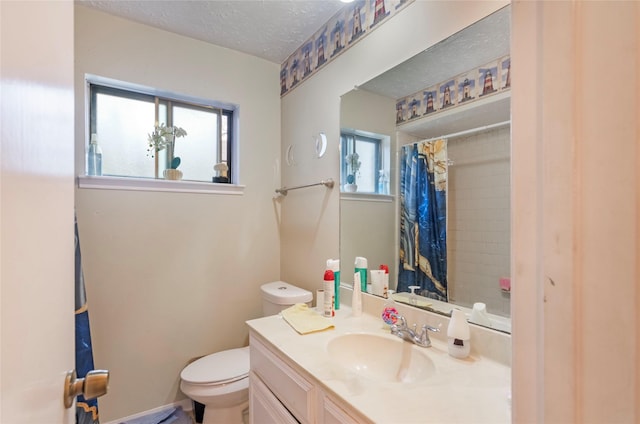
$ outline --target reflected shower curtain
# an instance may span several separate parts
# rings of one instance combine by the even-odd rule
[[[76,371],[78,378],[84,378],[87,372],[94,369],[91,339],[85,289],[81,260],[81,254],[77,223],[77,216],[75,219],[75,340]],[[76,410],[76,423],[81,424],[99,424],[97,399],[85,400],[81,394],[77,397]]]
[[[441,139],[432,141],[424,141],[402,147],[400,157],[400,241],[398,287],[397,292],[409,292],[409,286],[418,286],[416,293],[437,300],[447,301],[447,265],[446,220],[447,156],[447,140]]]

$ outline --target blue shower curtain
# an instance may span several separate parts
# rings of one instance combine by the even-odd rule
[[[94,369],[93,357],[88,312],[87,307],[85,287],[82,267],[80,246],[77,223],[77,216],[75,222],[75,340],[75,352],[76,372],[78,378],[84,378],[87,372]],[[76,418],[76,424],[99,424],[98,407],[97,399],[86,400],[82,395],[77,397]]]
[[[409,286],[419,286],[415,293],[438,300],[447,301],[447,264],[446,219],[447,153],[447,140],[424,141],[402,147],[400,157],[400,245],[398,285],[397,292],[409,292]]]

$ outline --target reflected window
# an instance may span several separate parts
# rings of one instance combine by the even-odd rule
[[[356,131],[347,131],[343,130],[341,133],[341,149],[342,153],[341,168],[341,183],[344,191],[345,184],[353,184],[357,185],[357,192],[369,193],[388,194],[388,175],[383,165],[382,146],[385,136],[365,135],[361,134]],[[384,184],[384,178],[387,178],[386,187]]]
[[[158,152],[159,172],[172,167],[172,162],[176,156],[180,158],[179,167],[186,180],[211,182],[214,175],[214,164],[225,164],[227,168],[227,175],[231,176],[231,157],[233,137],[232,133],[234,113],[233,109],[217,107],[214,103],[208,104],[197,104],[177,97],[161,96],[120,87],[108,86],[90,82],[89,134],[95,134],[102,153],[102,175],[124,177],[155,178],[155,152],[149,148],[148,135],[153,132],[156,125],[163,125],[169,127],[179,127],[187,131],[185,136],[175,138],[173,143]],[[232,182],[229,177],[226,182]]]

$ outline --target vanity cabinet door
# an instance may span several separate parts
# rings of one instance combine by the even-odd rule
[[[315,392],[313,384],[309,382],[258,339],[252,335],[250,339],[250,359],[251,369],[269,389],[300,423],[309,423],[313,421],[315,406]]]
[[[249,401],[250,415],[250,424],[297,424],[298,422],[280,402],[254,372],[250,372],[250,397]]]

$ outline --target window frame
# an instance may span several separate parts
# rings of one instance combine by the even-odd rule
[[[89,74],[85,74],[85,131],[82,150],[82,169],[78,176],[78,187],[84,188],[120,189],[129,190],[160,191],[212,192],[223,194],[242,194],[244,186],[240,184],[238,160],[239,146],[238,134],[239,122],[239,107],[233,104],[210,100],[197,97],[172,93],[166,91],[131,83],[111,79]],[[219,157],[222,149],[222,119],[227,118],[226,159],[228,168],[229,183],[215,183],[204,181],[170,181],[145,177],[129,176],[86,176],[86,154],[88,150],[92,124],[95,124],[95,96],[91,86],[98,89],[94,92],[111,93],[115,93],[127,98],[148,100],[157,98],[166,104],[170,116],[171,102],[175,102],[181,107],[191,107],[202,110],[214,110],[218,112],[218,136],[220,141],[217,146]],[[169,116],[167,124],[171,125]]]
[[[375,170],[372,183],[375,190],[370,192],[360,192],[362,193],[379,195],[377,182],[378,175],[377,171],[384,168],[383,149],[384,136],[356,130],[342,128],[340,132],[341,160],[340,170],[341,174],[341,186],[346,183],[347,167],[345,157],[349,154],[357,151],[355,147],[358,141],[370,143],[374,144],[375,152]],[[349,138],[353,139],[350,142]]]

